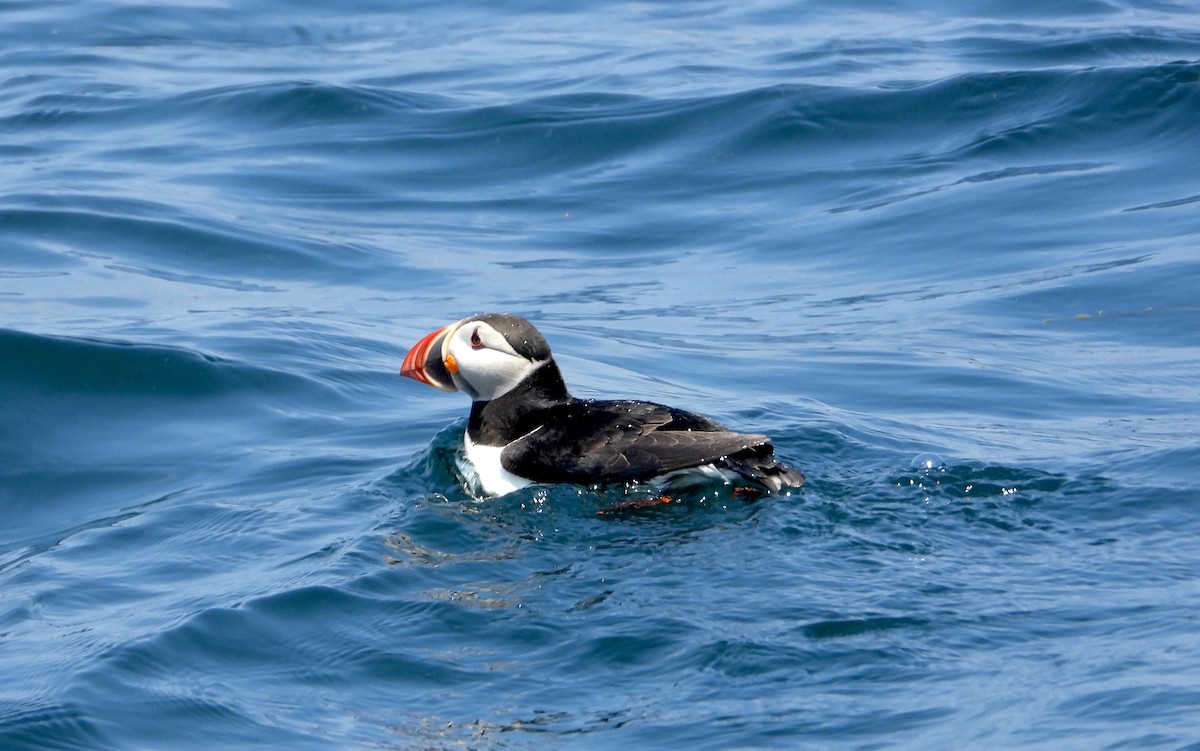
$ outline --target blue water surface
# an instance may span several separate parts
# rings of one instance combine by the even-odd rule
[[[813,2],[249,3],[13,0],[0,6],[0,682],[0,749],[418,749],[843,748],[1200,749],[1200,168],[1200,8],[1185,2]],[[524,314],[545,333],[575,394],[665,401],[774,438],[779,454],[810,477],[800,492],[749,503],[718,490],[641,512],[611,514],[612,496],[586,487],[537,487],[481,503],[462,490],[453,471],[468,402],[398,377],[406,349],[431,329],[489,309]]]

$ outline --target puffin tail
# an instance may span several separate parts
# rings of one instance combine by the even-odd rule
[[[726,466],[750,483],[764,488],[770,492],[779,492],[786,489],[799,488],[806,480],[803,473],[784,463],[777,461],[774,456],[774,449],[769,443],[749,451],[732,455],[723,459]]]

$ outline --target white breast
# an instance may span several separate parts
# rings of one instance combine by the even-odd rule
[[[501,496],[532,484],[529,480],[515,475],[503,468],[501,461],[501,453],[504,447],[495,447],[475,445],[467,434],[464,438],[464,461],[458,465],[470,489],[482,491],[484,496]]]

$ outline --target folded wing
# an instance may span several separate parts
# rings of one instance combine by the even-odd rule
[[[511,471],[520,466],[522,474],[537,482],[560,483],[624,482],[648,479],[665,473],[712,463],[729,456],[764,447],[769,457],[769,439],[763,435],[734,433],[708,418],[661,405],[639,402],[600,402],[579,400],[562,406],[542,426],[507,446],[502,455],[502,464]]]

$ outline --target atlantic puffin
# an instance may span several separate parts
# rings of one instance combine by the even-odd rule
[[[400,374],[447,392],[462,391],[473,399],[464,441],[464,473],[469,484],[486,497],[500,496],[533,484],[565,483],[590,486],[650,482],[653,488],[680,488],[698,480],[732,482],[752,493],[778,492],[802,486],[804,474],[776,460],[770,439],[766,435],[737,433],[702,415],[645,401],[577,399],[570,395],[546,340],[529,321],[512,314],[489,313],[472,316],[429,333],[414,345],[403,360]]]

